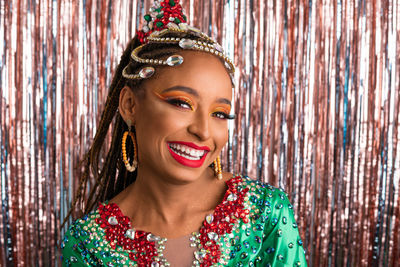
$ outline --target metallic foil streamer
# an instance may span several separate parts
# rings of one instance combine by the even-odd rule
[[[310,266],[399,266],[400,250],[400,144],[399,118],[400,106],[400,0],[354,1],[333,1],[187,0],[183,3],[191,23],[220,41],[237,66],[234,108],[237,118],[230,126],[230,139],[223,156],[224,169],[242,173],[286,189],[293,204]],[[32,1],[5,0],[0,2],[0,81],[0,155],[1,159],[0,202],[0,266],[41,266],[60,265],[59,241],[65,230],[59,227],[68,210],[78,183],[77,164],[91,143],[115,68],[124,48],[150,6],[150,1],[111,0],[107,1],[48,0]]]

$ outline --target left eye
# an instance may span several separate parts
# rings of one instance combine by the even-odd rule
[[[186,109],[190,109],[192,110],[193,108],[191,104],[183,100],[179,99],[170,99],[166,101],[172,105],[182,108]]]
[[[221,119],[228,119],[229,117],[229,115],[223,112],[216,112],[212,114],[214,115],[213,116],[218,118]]]

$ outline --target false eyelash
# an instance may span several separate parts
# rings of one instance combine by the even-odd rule
[[[236,117],[236,115],[234,114],[227,114],[227,119],[232,120],[234,120]]]

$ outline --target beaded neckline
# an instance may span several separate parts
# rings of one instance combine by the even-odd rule
[[[249,210],[245,209],[243,204],[248,188],[242,189],[239,185],[242,181],[242,176],[235,176],[226,182],[227,188],[223,199],[211,214],[207,215],[199,231],[193,233],[190,239],[192,247],[198,247],[194,254],[194,266],[210,266],[219,262],[221,255],[219,240],[221,236],[231,233],[234,226],[240,220],[248,224]],[[105,231],[105,238],[109,241],[111,248],[116,249],[119,247],[128,252],[130,259],[136,261],[139,266],[170,266],[163,254],[165,247],[166,238],[162,238],[149,232],[133,229],[130,218],[124,215],[116,203],[104,203],[99,203],[98,209],[100,217],[95,220]]]

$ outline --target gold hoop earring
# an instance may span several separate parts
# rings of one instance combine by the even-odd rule
[[[220,158],[219,156],[214,160],[213,164],[214,162],[214,173],[218,180],[222,180],[223,176],[222,178],[222,171]]]
[[[133,132],[131,132],[131,122],[129,119],[128,122],[127,122],[129,130],[124,132],[122,139],[122,158],[127,170],[130,172],[134,172],[136,169],[138,164],[137,159],[137,152],[135,136]],[[127,157],[126,146],[126,140],[129,134],[130,138],[131,136],[131,140],[133,144],[134,150],[132,166],[129,162],[129,161]]]

